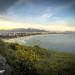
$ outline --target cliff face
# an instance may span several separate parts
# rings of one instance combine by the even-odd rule
[[[7,62],[7,60],[5,56],[7,54],[5,54],[7,50],[7,49],[4,43],[0,40],[0,72],[1,70],[0,74],[3,72],[1,71],[5,71],[3,73],[3,75],[10,75],[11,71],[12,71],[11,68]]]
[[[5,75],[10,75],[12,70],[11,71],[11,67],[7,64],[6,58],[0,55],[0,74],[4,73],[2,74]]]

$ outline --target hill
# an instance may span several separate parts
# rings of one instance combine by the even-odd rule
[[[21,28],[15,28],[17,29],[5,30],[0,30],[0,32],[46,32],[48,31],[38,29],[34,29],[28,28],[29,29]]]
[[[0,42],[0,70],[4,69],[5,71],[4,75],[75,75],[75,54],[65,53],[61,52],[57,52],[50,50],[46,50],[48,49],[41,48],[38,46],[37,45],[33,46],[25,46],[17,44],[9,43],[5,43],[1,41]]]

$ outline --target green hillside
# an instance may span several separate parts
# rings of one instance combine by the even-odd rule
[[[6,70],[4,74],[5,75],[75,75],[75,55],[70,53],[57,52],[50,50],[46,50],[48,49],[41,48],[38,46],[37,45],[33,46],[25,46],[17,44],[9,43],[5,43],[1,41],[0,42],[0,70],[4,69],[5,70]]]

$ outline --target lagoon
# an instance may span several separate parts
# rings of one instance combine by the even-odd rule
[[[51,50],[56,50],[66,52],[75,52],[75,34],[48,34],[46,35],[36,35],[28,36],[17,38],[5,40],[7,42],[11,42],[18,43],[22,45],[26,45],[30,46],[35,45],[39,45],[41,47]]]

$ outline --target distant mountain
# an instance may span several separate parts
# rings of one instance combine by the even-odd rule
[[[34,29],[28,28],[29,29],[21,28],[17,28],[17,29],[5,30],[0,30],[0,32],[46,32],[48,31],[38,29]]]
[[[73,31],[67,31],[63,33],[71,34],[75,34],[75,32]]]

